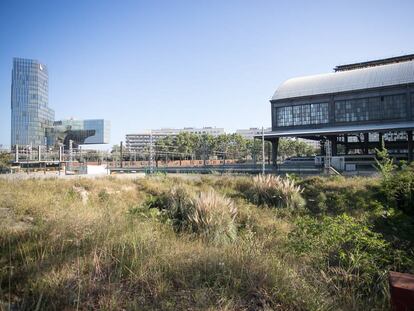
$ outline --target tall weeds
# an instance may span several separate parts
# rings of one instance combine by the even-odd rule
[[[239,189],[245,196],[251,202],[258,205],[266,205],[275,207],[298,208],[304,206],[305,202],[301,195],[302,191],[301,187],[296,185],[294,181],[288,178],[282,178],[278,176],[268,175],[258,175],[249,180],[239,183]]]
[[[197,193],[188,186],[182,184],[173,187],[169,190],[155,199],[155,205],[165,213],[171,221],[177,231],[187,231],[196,234],[206,240],[216,243],[226,242],[234,240],[237,234],[237,227],[235,221],[237,210],[232,200],[217,192],[213,188]]]
[[[216,242],[230,241],[235,239],[237,234],[237,228],[235,223],[235,219],[237,215],[237,209],[234,204],[230,199],[223,196],[211,189],[207,192],[201,192],[194,200],[194,207],[192,211],[188,216],[188,221],[192,229],[192,231],[197,233],[211,241]]]

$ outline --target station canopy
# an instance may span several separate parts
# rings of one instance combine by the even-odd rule
[[[390,123],[363,125],[353,125],[329,127],[318,128],[296,129],[291,129],[286,131],[282,131],[270,132],[264,134],[264,138],[287,137],[308,136],[312,136],[335,135],[356,133],[371,132],[378,132],[397,131],[410,130],[414,129],[414,121],[408,121],[410,122]],[[261,138],[263,135],[255,135],[255,138]]]

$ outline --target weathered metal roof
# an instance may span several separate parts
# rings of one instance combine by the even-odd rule
[[[301,77],[290,79],[281,84],[274,94],[271,100],[276,100],[315,95],[337,93],[358,90],[397,85],[403,84],[414,83],[414,60],[402,62],[382,65],[371,67],[354,69],[345,71]]]

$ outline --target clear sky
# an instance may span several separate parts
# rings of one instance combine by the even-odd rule
[[[223,127],[227,130],[260,126],[270,126],[270,98],[278,85],[287,79],[296,76],[330,72],[335,65],[403,54],[414,53],[414,0],[372,1],[304,1],[224,0],[108,1],[102,0],[40,1],[0,0],[0,144],[10,145],[10,94],[12,57],[35,58],[46,64],[49,70],[49,105],[55,110],[57,119],[71,117],[80,118],[104,118],[112,121],[111,144],[118,143],[128,133],[145,129],[165,127],[210,126]]]

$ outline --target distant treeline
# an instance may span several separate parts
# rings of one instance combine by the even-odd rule
[[[251,159],[255,161],[262,159],[262,141],[259,139],[247,139],[238,134],[224,134],[217,136],[206,134],[199,135],[192,133],[181,133],[176,136],[167,136],[156,141],[153,152],[156,158],[164,157],[168,154],[169,159],[209,159],[213,158],[222,159],[238,159],[240,160]],[[297,156],[310,156],[314,155],[318,152],[312,145],[305,142],[289,139],[281,139],[279,143],[278,152],[278,156],[283,159],[288,157]],[[271,144],[265,141],[265,157],[270,159],[271,151]],[[150,153],[150,148],[148,145],[142,152],[143,155]],[[119,151],[119,146],[114,146],[114,152]]]

